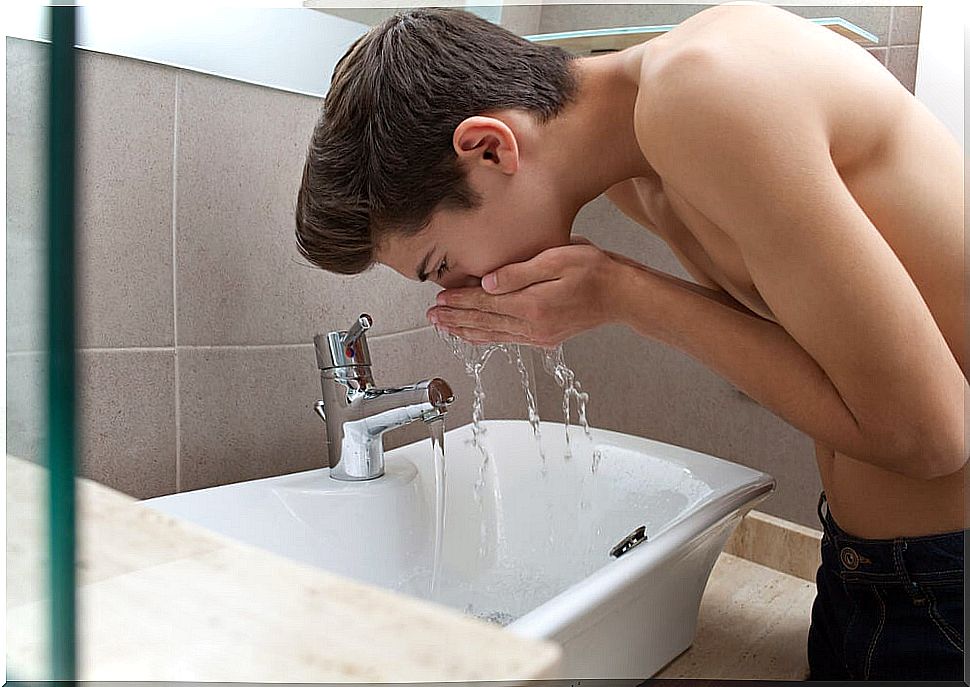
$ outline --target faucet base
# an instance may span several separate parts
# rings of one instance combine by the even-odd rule
[[[358,476],[350,475],[340,469],[339,464],[337,468],[331,468],[329,472],[329,477],[332,479],[342,481],[355,481],[357,482],[374,480],[380,478],[385,475],[385,471],[382,469],[378,474],[370,476]]]

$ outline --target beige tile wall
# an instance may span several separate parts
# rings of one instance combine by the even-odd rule
[[[448,348],[436,338],[423,316],[438,287],[409,284],[384,267],[354,278],[328,274],[307,265],[295,250],[292,218],[304,154],[320,104],[317,99],[114,56],[79,53],[79,373],[80,473],[141,498],[326,465],[325,428],[310,408],[321,393],[312,342],[315,333],[348,326],[361,311],[376,318],[369,337],[376,380],[385,385],[405,384],[436,375],[447,379],[463,402],[453,414],[452,427],[469,421],[472,384]],[[43,194],[44,44],[7,38],[8,217],[7,222],[7,428],[9,452],[36,458],[42,450],[44,382],[42,363]],[[526,417],[516,370],[498,357],[485,372],[488,417]],[[387,448],[424,438],[421,426],[388,435]]]
[[[320,390],[311,342],[314,333],[347,326],[360,311],[376,317],[370,340],[378,383],[402,384],[438,374],[451,382],[463,403],[454,413],[455,425],[470,419],[471,381],[422,318],[437,287],[405,284],[386,268],[348,279],[305,266],[292,241],[292,216],[304,151],[320,103],[316,99],[118,57],[80,53],[79,382],[82,473],[140,498],[321,466],[326,461],[324,425],[309,411]],[[593,424],[694,448],[763,469],[779,478],[779,491],[763,510],[813,527],[818,486],[810,441],[692,359],[615,326],[581,335],[567,344],[566,356],[591,396],[589,415]],[[41,314],[44,45],[7,37],[7,450],[32,457],[39,454],[43,395]],[[507,8],[502,22],[520,33],[645,23],[677,23],[705,6],[550,5]],[[805,8],[792,8],[804,16],[843,16],[880,36],[874,55],[912,89],[919,21],[919,7]],[[689,279],[665,245],[599,199],[581,212],[575,229],[598,243]],[[524,401],[514,368],[497,356],[486,371],[487,418],[525,417]],[[537,364],[543,419],[561,420],[561,394]],[[389,436],[388,448],[423,438],[420,426]]]

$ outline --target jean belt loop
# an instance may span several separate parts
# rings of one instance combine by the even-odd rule
[[[830,526],[827,518],[828,508],[827,499],[823,490],[820,494],[817,508],[818,516],[823,528],[823,530],[829,540],[835,543],[836,539],[836,535]],[[825,513],[823,513],[823,505],[825,509]]]
[[[893,542],[893,554],[895,571],[898,579],[902,581],[907,591],[915,603],[919,604],[925,602],[925,597],[922,589],[910,578],[903,554],[908,548],[907,540],[898,538]]]

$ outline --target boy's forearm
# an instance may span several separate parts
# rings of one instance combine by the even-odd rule
[[[857,459],[917,477],[918,466],[912,464],[908,457],[873,449],[822,368],[781,326],[751,313],[726,295],[645,267],[630,265],[624,268],[623,278],[616,282],[617,319],[642,335],[675,347],[708,366],[752,398],[813,438]]]

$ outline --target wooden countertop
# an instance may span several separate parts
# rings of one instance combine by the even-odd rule
[[[245,682],[426,682],[541,679],[552,677],[562,654],[558,644],[521,638],[497,626],[442,606],[360,583],[256,549],[139,505],[135,499],[82,478],[78,482],[78,678],[84,680],[155,680]],[[803,679],[808,670],[805,651],[814,583],[724,552],[716,563],[702,601],[694,645],[666,667],[656,677]],[[44,599],[46,584],[45,471],[26,461],[7,456],[7,667],[17,679],[43,679],[47,655],[43,639],[47,620]],[[745,532],[741,526],[729,549],[737,553]]]

